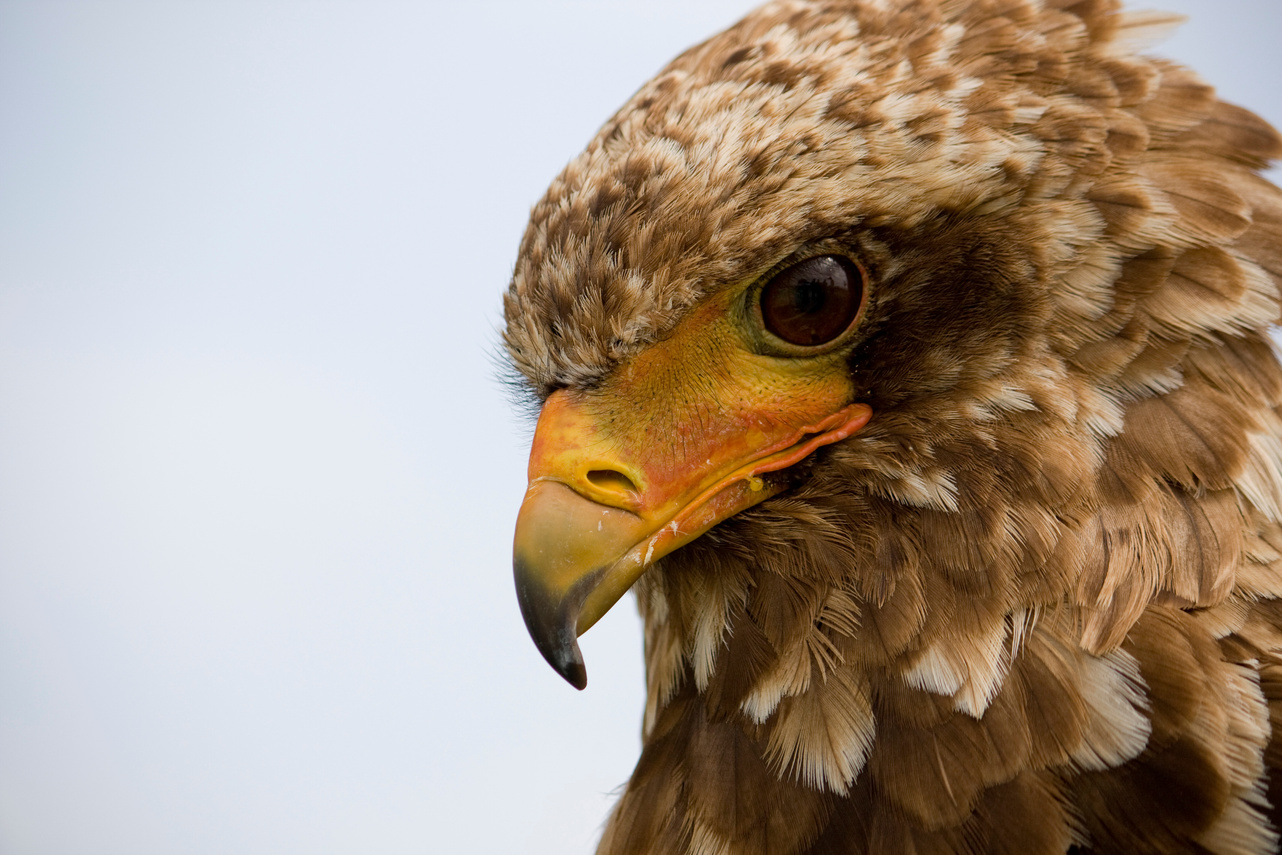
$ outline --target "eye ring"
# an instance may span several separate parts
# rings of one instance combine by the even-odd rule
[[[819,347],[840,338],[861,315],[868,294],[868,273],[861,263],[843,255],[823,254],[801,260],[779,271],[761,289],[757,300],[762,322],[767,332],[791,346],[807,348]]]

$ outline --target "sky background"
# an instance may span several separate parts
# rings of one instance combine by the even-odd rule
[[[510,533],[522,492],[531,426],[495,379],[500,305],[529,206],[614,109],[677,52],[732,22],[752,5],[724,0],[617,2],[85,2],[0,0],[0,853],[11,855],[222,853],[587,853],[637,756],[643,695],[639,623],[629,598],[583,640],[590,688],[578,694],[547,668],[527,638],[511,588]],[[1235,101],[1282,123],[1282,4],[1274,0],[1158,0],[1194,19],[1155,52],[1187,61]]]

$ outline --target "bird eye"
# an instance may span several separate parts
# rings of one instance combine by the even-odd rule
[[[843,256],[823,255],[803,260],[781,271],[770,280],[761,291],[760,306],[764,324],[771,333],[788,343],[801,346],[815,346],[832,341],[848,329],[858,314],[863,302],[867,275],[861,265]]]

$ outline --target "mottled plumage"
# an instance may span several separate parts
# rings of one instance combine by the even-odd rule
[[[869,271],[868,306],[841,358],[853,401],[872,407],[867,426],[775,474],[780,490],[651,564],[634,585],[644,619],[648,691],[642,757],[604,833],[600,853],[744,854],[1171,852],[1277,852],[1282,805],[1282,372],[1268,337],[1282,286],[1282,194],[1257,173],[1282,150],[1278,135],[1254,114],[1222,102],[1188,69],[1137,53],[1171,18],[1121,14],[1116,0],[784,0],[686,52],[637,92],[535,206],[505,303],[510,358],[541,399],[557,392],[645,412],[657,448],[687,441],[680,413],[726,408],[716,388],[681,383],[637,401],[618,393],[648,351],[682,339],[683,323],[792,258],[840,250]],[[729,373],[710,355],[707,374]]]

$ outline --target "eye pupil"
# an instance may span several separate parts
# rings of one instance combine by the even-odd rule
[[[789,343],[802,346],[815,346],[829,342],[847,330],[858,314],[863,302],[865,279],[863,268],[844,256],[825,255],[803,260],[776,274],[761,292],[760,304],[764,323],[770,332]]]
[[[802,314],[815,314],[822,311],[826,302],[825,287],[828,283],[817,281],[808,280],[799,282],[795,290],[795,309]]]

